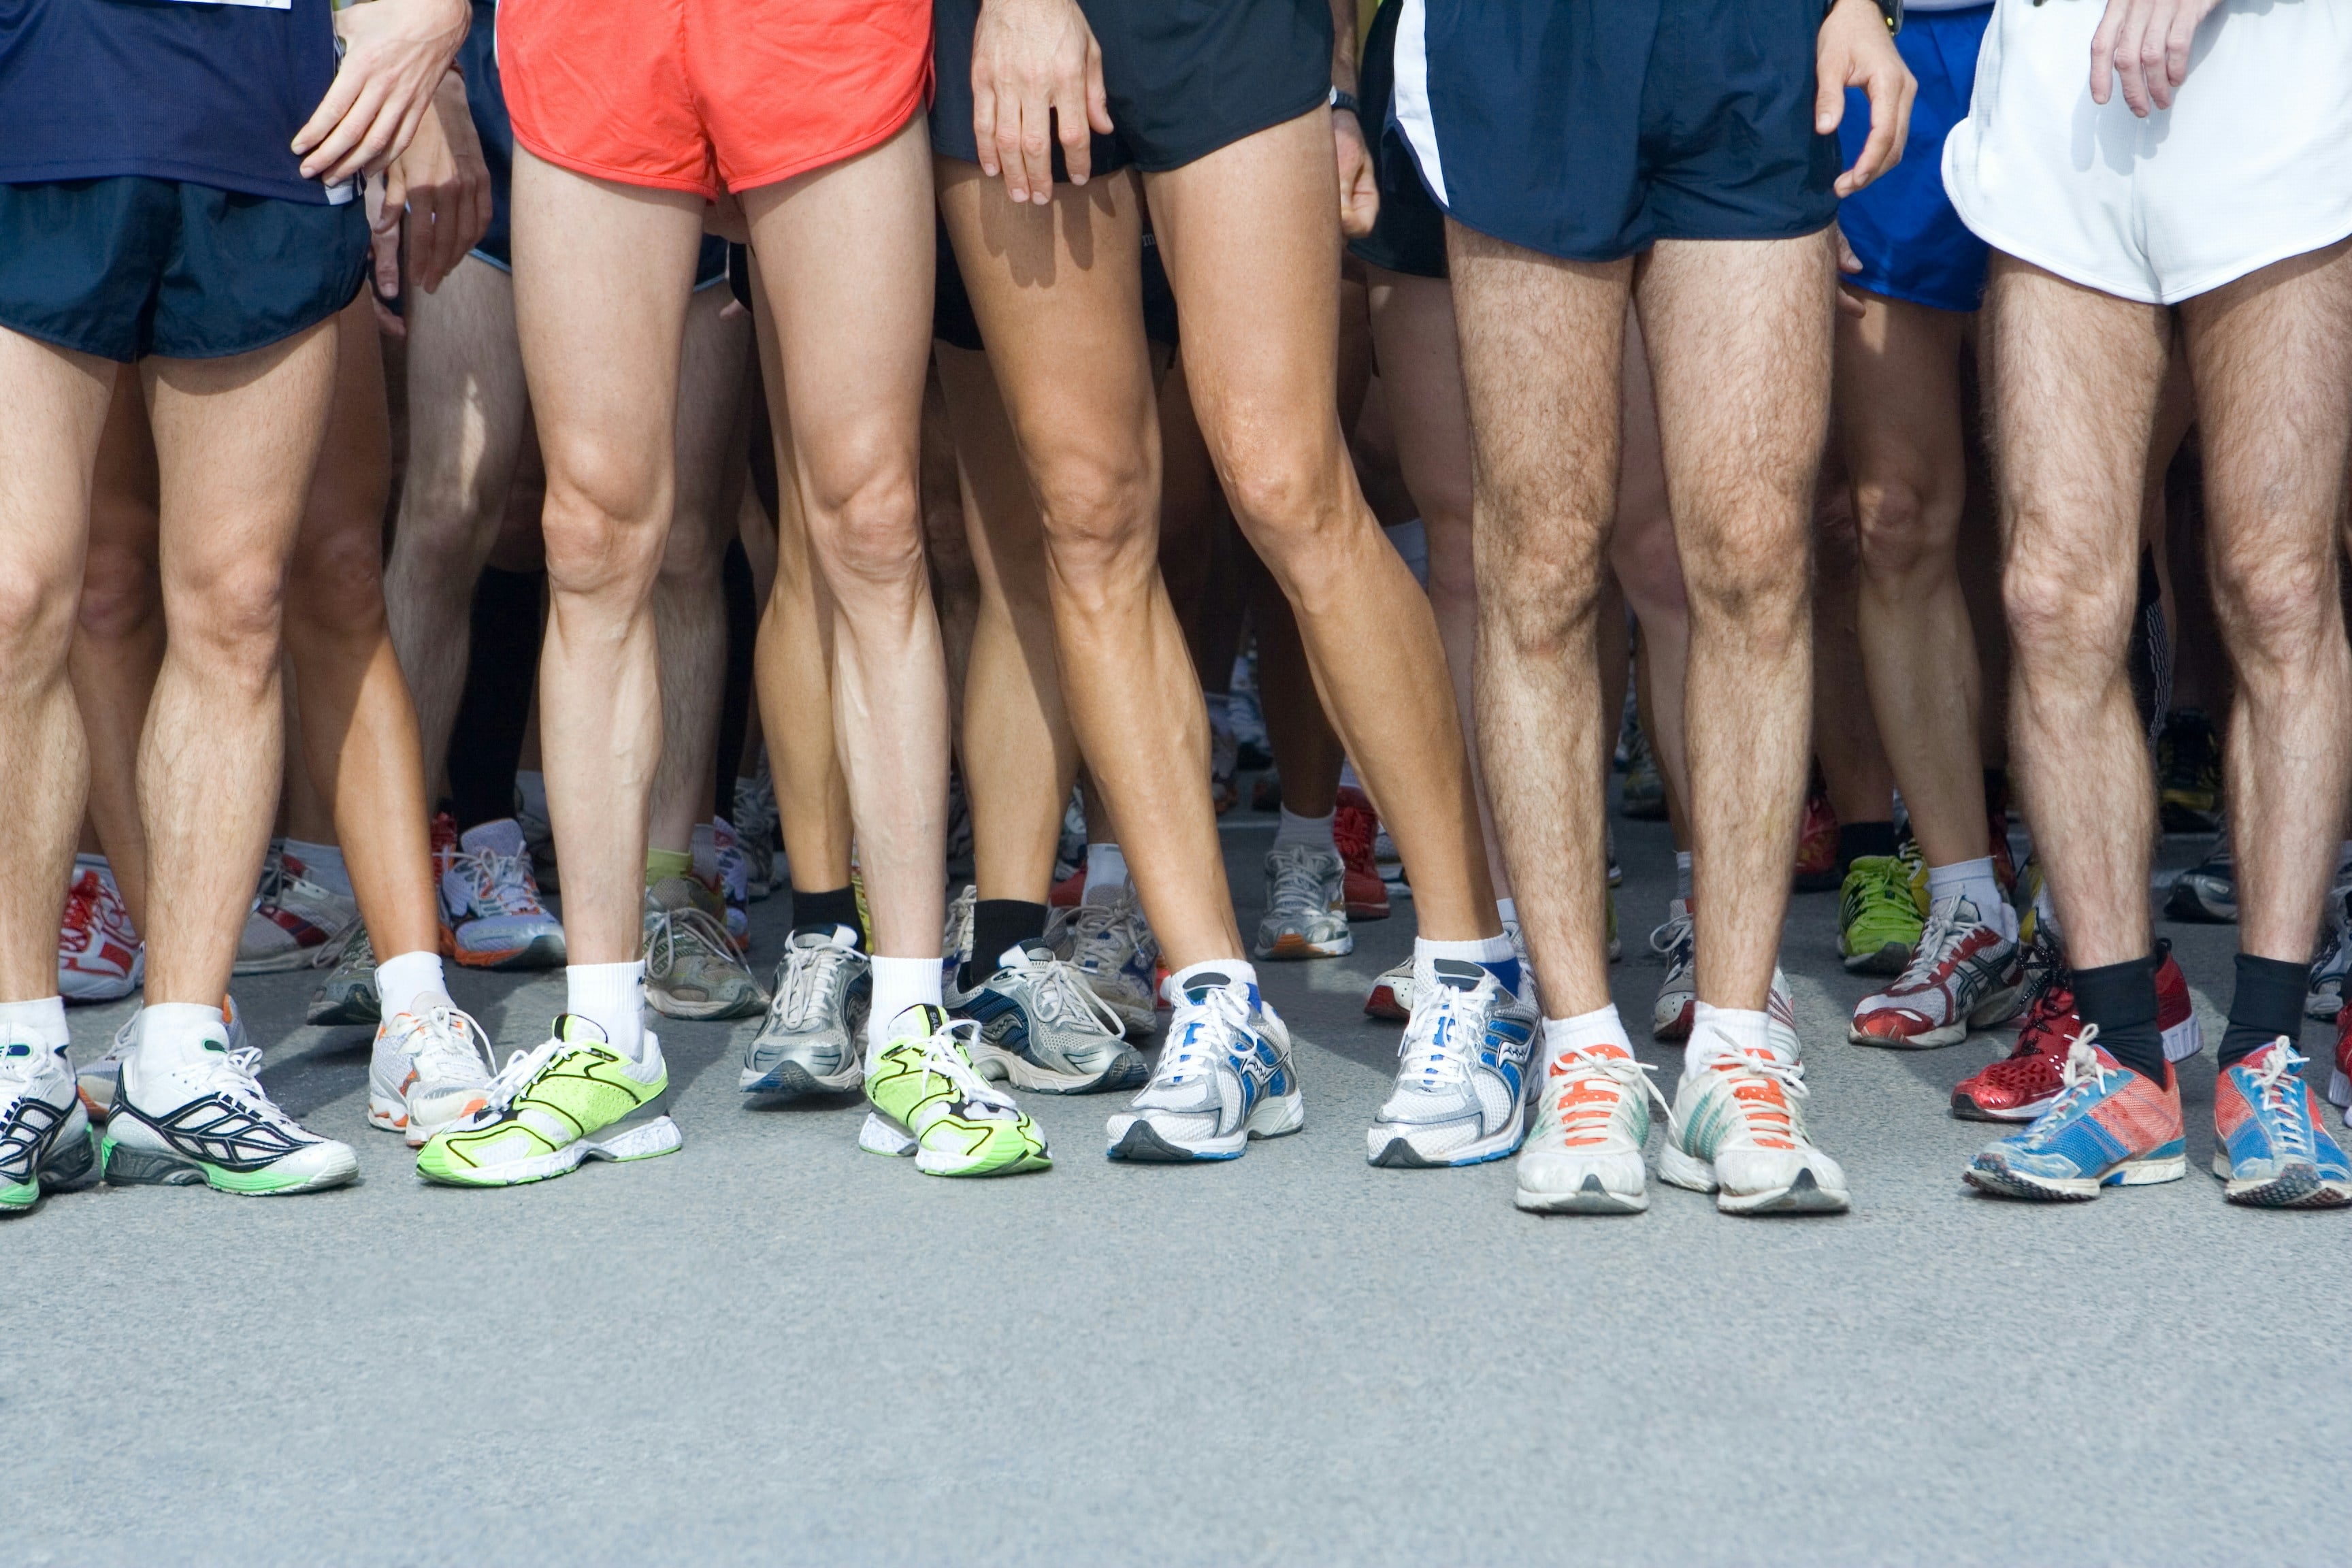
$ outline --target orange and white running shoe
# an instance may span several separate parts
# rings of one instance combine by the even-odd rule
[[[436,843],[443,955],[467,967],[506,970],[553,968],[566,963],[562,925],[542,904],[520,826],[509,817],[478,825],[456,840]]]
[[[1666,1109],[1666,1100],[1647,1076],[1657,1069],[1635,1060],[1627,1047],[1606,1042],[1561,1050],[1551,1057],[1537,1093],[1536,1122],[1517,1159],[1515,1206],[1532,1213],[1613,1214],[1645,1212],[1649,1205],[1643,1149],[1651,1127],[1650,1100]]]
[[[1728,1214],[1843,1213],[1851,1206],[1846,1180],[1839,1163],[1811,1142],[1803,1114],[1806,1088],[1785,984],[1777,973],[1769,1009],[1772,1048],[1743,1051],[1713,1033],[1702,1016],[1686,1049],[1686,1070],[1676,1095],[1658,1171],[1665,1181],[1692,1190],[1717,1193],[1718,1209]]]

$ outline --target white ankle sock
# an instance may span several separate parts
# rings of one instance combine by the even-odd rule
[[[1300,846],[1337,852],[1334,832],[1336,810],[1318,817],[1304,816],[1294,813],[1286,806],[1281,809],[1274,847],[1282,848]]]
[[[1181,996],[1184,990],[1197,980],[1209,975],[1222,976],[1223,984],[1255,988],[1257,981],[1254,966],[1247,962],[1236,958],[1226,960],[1211,960],[1189,965],[1172,974],[1168,983],[1170,994]]]
[[[893,1022],[906,1008],[925,1004],[939,1007],[942,1003],[942,970],[939,959],[876,956],[870,960],[871,997],[867,1027],[866,1058],[869,1068],[877,1058]]]
[[[52,1048],[66,1047],[71,1042],[63,1000],[58,995],[36,1000],[0,1004],[0,1044],[5,1044],[10,1035],[21,1035]]]
[[[1120,847],[1115,843],[1091,843],[1087,846],[1083,902],[1097,905],[1108,905],[1131,883],[1131,878]]]
[[[308,879],[345,897],[352,896],[352,889],[342,854],[338,846],[302,841],[289,837],[283,841],[283,852],[300,864],[301,874]]]
[[[208,1038],[226,1042],[227,1033],[224,1012],[220,1007],[189,1004],[156,1004],[142,1007],[137,1025],[137,1050],[143,1056],[176,1063],[200,1051]]]
[[[1693,896],[1693,856],[1690,850],[1678,850],[1675,855],[1676,868],[1676,896],[1687,903]]]
[[[1695,1004],[1693,1027],[1686,1048],[1683,1078],[1686,1082],[1722,1058],[1762,1054],[1788,1061],[1784,1052],[1776,1048],[1770,1036],[1769,1016],[1765,1011],[1719,1008],[1700,1000]]]
[[[569,965],[565,972],[567,994],[566,1011],[598,1026],[611,1045],[634,1060],[644,1056],[644,964],[642,960],[614,963]]]
[[[379,962],[375,976],[382,1015],[385,1019],[436,1005],[453,1005],[448,995],[442,958],[437,952],[426,950],[403,953]]]
[[[1943,866],[1927,868],[1927,888],[1931,904],[1957,892],[1965,894],[1978,910],[1979,918],[2015,937],[2016,916],[2002,895],[1990,856]]]
[[[1604,1045],[1615,1046],[1630,1058],[1633,1049],[1617,1007],[1613,1003],[1602,1008],[1570,1017],[1543,1019],[1543,1049],[1548,1059],[1567,1049]]]

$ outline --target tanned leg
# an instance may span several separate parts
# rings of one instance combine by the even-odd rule
[[[158,563],[159,478],[138,376],[116,375],[94,472],[88,552],[70,663],[71,679],[89,754],[89,815],[135,928],[144,931],[147,908],[147,853],[137,794],[137,755],[163,651],[165,633]]]

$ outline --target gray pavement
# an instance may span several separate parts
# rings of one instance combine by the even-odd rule
[[[1050,1173],[995,1182],[941,1182],[855,1150],[855,1103],[754,1111],[733,1088],[744,1026],[665,1025],[684,1152],[502,1194],[425,1187],[398,1141],[363,1124],[366,1031],[297,1028],[311,974],[240,984],[274,1093],[312,1126],[360,1147],[362,1181],[336,1194],[260,1202],[190,1190],[95,1190],[0,1226],[0,1424],[11,1449],[0,1563],[2340,1563],[2352,1425],[2343,1376],[2352,1216],[2233,1211],[2209,1175],[2210,1056],[2189,1066],[2191,1176],[2062,1209],[1973,1198],[1958,1173],[1989,1131],[1945,1113],[1948,1088],[2010,1043],[2005,1034],[1918,1057],[1846,1047],[1843,1019],[1863,989],[1833,959],[1833,896],[1797,899],[1785,950],[1809,1053],[1815,1131],[1851,1174],[1856,1208],[1840,1219],[1738,1220],[1655,1180],[1645,1217],[1540,1220],[1514,1211],[1507,1163],[1451,1173],[1369,1169],[1361,1133],[1390,1078],[1396,1033],[1360,1016],[1369,980],[1410,944],[1412,914],[1360,927],[1351,959],[1264,972],[1299,1042],[1307,1126],[1223,1167],[1129,1167],[1100,1158],[1105,1100],[1028,1098],[1058,1157]],[[1661,973],[1642,942],[1671,888],[1664,829],[1619,822],[1628,958],[1615,972],[1620,1005],[1643,1019]],[[456,991],[508,1048],[534,1042],[562,998],[559,980],[458,976]],[[2216,1040],[2232,929],[2159,926],[2176,941]],[[1247,930],[1272,819],[1236,814],[1224,837]],[[757,959],[772,963],[788,917],[782,900],[756,907]],[[101,1050],[121,1007],[76,1015],[77,1056]]]

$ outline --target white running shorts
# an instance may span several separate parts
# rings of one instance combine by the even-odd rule
[[[2326,247],[2352,233],[2352,0],[2226,0],[2200,25],[2174,107],[2137,119],[2117,86],[2104,108],[2089,96],[2089,50],[2106,0],[2000,0],[1979,57],[1969,116],[1949,132],[1942,162],[1945,186],[1963,222],[1990,246],[2074,281],[2125,299],[2167,305],[2201,294],[2274,262]]]

